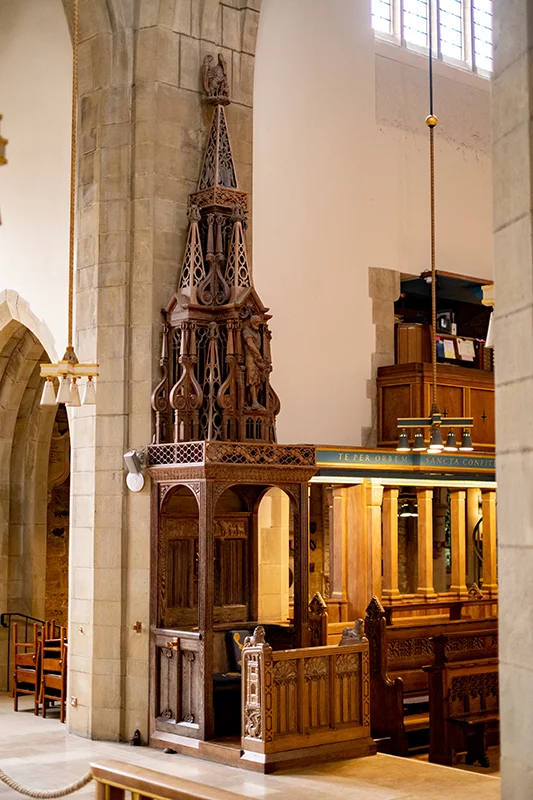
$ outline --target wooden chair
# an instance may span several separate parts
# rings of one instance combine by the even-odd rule
[[[41,686],[39,702],[42,706],[43,719],[45,718],[48,706],[53,703],[59,703],[60,721],[65,722],[66,698],[67,658],[67,645],[66,632],[65,628],[60,628],[59,639],[55,638],[42,640],[42,653]]]
[[[33,625],[33,641],[24,642],[18,640],[18,624],[13,624],[13,662],[14,666],[12,691],[14,700],[14,710],[18,712],[18,698],[22,695],[32,695],[34,699],[34,713],[38,715],[38,699],[40,691],[41,678],[40,667],[40,651],[41,643],[39,639],[39,631],[37,623]]]

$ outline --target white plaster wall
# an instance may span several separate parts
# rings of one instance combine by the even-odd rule
[[[372,423],[366,383],[371,375],[371,355],[375,349],[375,335],[368,292],[368,267],[375,266],[416,274],[429,267],[429,177],[428,135],[424,120],[428,112],[427,59],[375,41],[371,27],[370,0],[262,0],[255,74],[254,119],[254,279],[262,298],[273,312],[273,384],[283,401],[277,429],[280,441],[361,445],[361,428]],[[437,138],[437,253],[439,269],[490,278],[492,274],[489,83],[442,64],[435,66],[435,111],[442,116]]]
[[[66,342],[68,255],[68,225],[72,51],[62,0],[0,0],[0,112],[3,116],[2,135],[8,139],[7,154],[8,164],[0,168],[0,207],[2,215],[0,230],[0,289],[15,289],[30,305],[32,311],[48,325],[54,337],[56,350],[63,352]]]

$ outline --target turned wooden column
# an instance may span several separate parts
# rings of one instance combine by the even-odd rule
[[[422,488],[417,490],[418,514],[418,579],[417,594],[422,595],[426,599],[431,597],[435,597],[435,592],[433,580],[433,489]]]
[[[367,534],[368,560],[368,573],[369,601],[373,595],[381,599],[382,594],[382,508],[383,486],[366,480],[364,485],[365,493]]]
[[[481,490],[478,488],[468,488],[466,494],[466,560],[467,586],[471,586],[476,581],[478,581],[477,558],[474,547],[473,532],[481,516],[480,504],[481,502]]]
[[[346,489],[347,509],[347,535],[348,569],[347,591],[348,599],[348,613],[350,619],[364,617],[366,608],[373,594],[381,600],[381,505],[383,493],[383,486],[366,479],[362,484]]]
[[[382,511],[383,553],[383,570],[382,597],[392,599],[400,596],[398,577],[398,500],[399,490],[395,488],[385,488],[383,492]]]
[[[461,597],[467,597],[466,576],[466,531],[465,506],[466,494],[465,490],[451,489],[450,494],[451,524],[451,559],[452,575],[450,591]]]
[[[346,613],[347,595],[347,525],[346,490],[341,487],[335,487],[327,491],[330,527],[329,528],[330,561],[330,596],[329,601],[337,606],[339,622],[348,617]]]
[[[446,557],[446,524],[447,502],[447,488],[434,488],[433,516],[433,537],[434,545],[433,580],[436,594],[446,592],[447,588]]]
[[[484,593],[488,592],[492,596],[496,596],[498,591],[497,578],[497,550],[496,527],[496,490],[489,490],[482,493],[483,537],[483,583],[482,588]]]
[[[307,483],[299,485],[299,507],[295,516],[294,538],[294,622],[296,633],[296,647],[304,647],[308,645],[308,614],[309,592],[308,588],[309,580],[309,488]]]

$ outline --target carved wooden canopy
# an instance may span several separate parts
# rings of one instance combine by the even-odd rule
[[[208,100],[213,106],[213,116],[197,190],[190,195],[188,212],[189,224],[187,241],[176,290],[164,312],[161,357],[162,378],[152,394],[152,406],[156,414],[154,443],[206,440],[222,440],[238,442],[276,442],[275,420],[280,408],[279,399],[270,384],[271,365],[269,315],[254,289],[246,243],[248,193],[239,190],[225,112],[229,97],[223,58],[213,67],[213,57],[202,70]]]

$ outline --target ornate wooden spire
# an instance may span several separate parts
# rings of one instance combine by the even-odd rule
[[[237,181],[224,109],[222,103],[216,103],[209,136],[198,186],[199,191],[217,186],[233,189],[237,189]]]
[[[224,107],[230,103],[224,58],[220,54],[217,61],[210,55],[205,58],[202,73],[208,102],[213,105],[213,116],[197,190],[189,198],[189,230],[177,290],[164,312],[163,339],[161,361],[163,375],[152,396],[152,405],[156,413],[155,441],[226,440],[248,442],[276,442],[275,419],[280,407],[277,396],[270,384],[271,367],[269,316],[254,288],[246,246],[247,193],[239,190]]]

